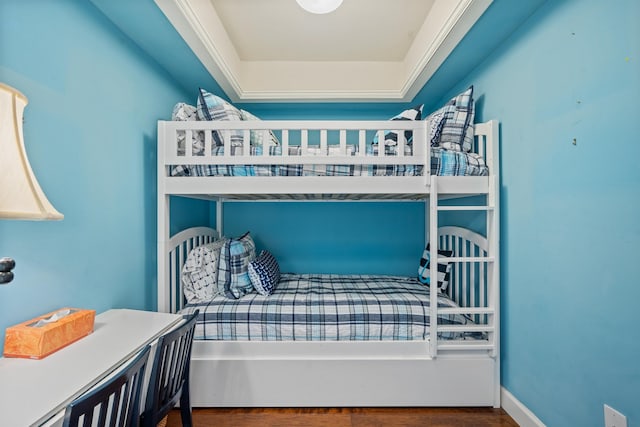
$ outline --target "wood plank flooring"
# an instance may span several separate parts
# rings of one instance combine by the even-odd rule
[[[424,427],[517,427],[518,425],[503,409],[483,408],[194,408],[192,412],[194,427],[334,427]],[[169,416],[166,427],[182,427],[179,410],[174,410]]]

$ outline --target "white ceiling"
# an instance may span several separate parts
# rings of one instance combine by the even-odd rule
[[[324,15],[315,15],[305,11],[292,0],[266,1],[210,0],[241,60],[252,61],[402,61],[433,4],[433,0],[407,0],[392,2],[376,2],[377,7],[363,7],[362,2],[368,0],[348,0],[335,12]]]
[[[429,79],[490,4],[493,0],[344,0],[341,7],[329,14],[315,15],[302,10],[295,0],[154,0],[159,7],[202,63],[232,101],[410,101]]]

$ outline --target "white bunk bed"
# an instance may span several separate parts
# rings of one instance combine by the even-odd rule
[[[425,203],[425,240],[433,248],[453,250],[453,276],[447,292],[460,308],[441,308],[435,303],[438,293],[432,284],[429,335],[426,340],[404,341],[217,341],[195,340],[193,349],[191,371],[191,398],[193,407],[285,406],[500,406],[499,273],[499,162],[498,125],[496,121],[476,124],[473,151],[485,157],[489,176],[431,176],[431,153],[427,121],[327,121],[181,122],[160,121],[158,125],[158,311],[178,312],[184,305],[179,272],[192,248],[217,239],[223,227],[223,203],[227,201],[264,199],[413,200]],[[423,173],[417,176],[171,176],[170,171],[176,165],[389,165],[421,165]],[[170,197],[175,195],[215,200],[217,208],[217,230],[206,227],[191,228],[170,236]],[[243,153],[250,153],[250,132],[277,132],[282,146],[281,155],[273,155],[267,149],[258,155],[212,155],[212,129],[221,132],[241,132]],[[486,216],[486,238],[460,227],[437,227],[439,211],[482,211]],[[399,134],[397,155],[391,156],[382,149],[375,155],[366,155],[366,145],[373,132],[382,141],[389,130]],[[195,154],[179,145],[179,135],[187,141],[198,131],[204,131],[204,153]],[[441,325],[435,318],[444,313],[465,315],[474,320],[473,324],[461,326]],[[479,332],[483,338],[476,340],[442,340],[438,335],[447,332]],[[482,205],[441,204],[441,200],[476,195],[485,196]],[[332,143],[343,153],[351,143],[359,146],[355,154],[329,154]],[[295,139],[301,148],[301,155],[287,156],[289,144]],[[431,278],[437,275],[437,251],[432,251]],[[224,153],[232,153],[230,138],[224,138]],[[403,137],[405,131],[413,132],[412,144]],[[310,140],[319,142],[313,155]],[[412,145],[410,153],[404,154],[407,143]]]

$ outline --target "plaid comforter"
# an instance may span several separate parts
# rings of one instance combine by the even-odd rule
[[[175,165],[170,168],[170,176],[419,176],[423,175],[423,165],[394,165],[392,157],[396,153],[388,152],[390,165],[328,165],[324,164],[292,165],[213,165],[209,164],[197,165]],[[488,169],[482,157],[474,153],[447,150],[439,148],[431,148],[431,174],[441,176],[481,176],[488,175]],[[301,147],[292,145],[289,149],[289,156],[301,155]],[[281,156],[281,146],[271,146],[270,155]],[[242,147],[232,146],[232,155],[242,155]],[[348,145],[346,149],[346,155],[354,155],[356,147]],[[251,147],[251,155],[261,155],[261,147]],[[368,155],[375,155],[377,151],[377,146],[368,146]],[[224,147],[214,147],[214,156],[223,154]],[[319,154],[319,147],[309,147],[308,154]],[[404,153],[411,155],[411,147],[406,145]]]
[[[272,296],[264,296],[254,292],[236,300],[228,299],[218,295],[207,303],[189,304],[182,311],[185,315],[197,309],[201,310],[196,328],[195,339],[218,340],[299,341],[326,340],[425,340],[429,334],[429,289],[411,277],[392,276],[307,274],[303,275],[284,273]],[[440,315],[437,323],[460,325],[472,323],[468,317],[463,315]],[[440,333],[439,339],[476,338],[477,333]],[[456,303],[444,295],[438,295],[438,307],[456,307]]]

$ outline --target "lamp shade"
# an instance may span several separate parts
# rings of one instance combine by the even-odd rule
[[[22,126],[24,109],[28,102],[25,96],[13,88],[0,83],[0,219],[58,220],[63,218],[62,214],[53,207],[43,192],[34,175],[27,157],[24,144]]]

